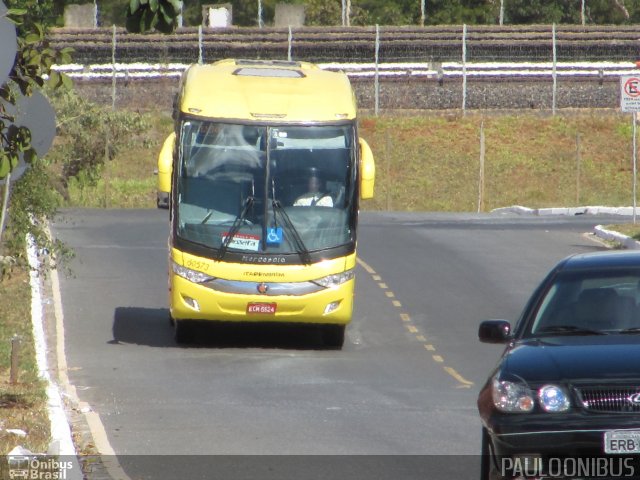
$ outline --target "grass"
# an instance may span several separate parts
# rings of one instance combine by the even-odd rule
[[[110,161],[102,170],[100,179],[95,186],[81,179],[71,179],[68,186],[68,199],[64,206],[76,206],[90,208],[156,208],[156,177],[154,173],[156,168],[157,156],[165,137],[172,130],[173,122],[169,114],[157,113],[152,115],[145,114],[150,121],[151,127],[143,139],[130,148],[123,148],[114,160]]]
[[[621,224],[611,225],[604,227],[608,230],[615,231],[632,238],[636,240],[640,240],[640,224],[628,223],[630,224]]]
[[[360,133],[371,144],[376,160],[376,197],[363,203],[362,209],[369,210],[436,211],[477,211],[481,199],[480,211],[517,204],[535,208],[555,206],[606,205],[618,206],[631,204],[631,128],[628,116],[613,112],[593,112],[561,115],[554,117],[536,114],[482,115],[434,114],[363,117],[360,121]],[[129,208],[151,208],[155,206],[156,178],[153,174],[162,142],[173,126],[168,112],[156,112],[151,114],[152,126],[143,142],[133,148],[123,150],[104,170],[102,179],[94,186],[87,186],[86,182],[71,181],[67,206]],[[485,158],[483,198],[479,198],[481,123],[484,127],[486,153]]]
[[[533,208],[588,205],[631,205],[631,132],[626,127],[629,119],[619,114],[599,112],[567,116],[547,117],[530,114],[483,117],[479,115],[458,116],[388,117],[362,119],[360,132],[369,142],[376,156],[376,198],[363,204],[366,209],[377,210],[437,211],[479,211],[480,129],[483,123],[485,139],[484,190],[481,211],[518,204]]]
[[[39,378],[36,364],[31,327],[30,306],[30,290],[27,271],[17,269],[13,274],[0,282],[0,316],[1,320],[0,327],[0,455],[5,455],[17,445],[21,445],[34,452],[46,452],[50,439],[50,435],[45,390],[45,382]],[[14,335],[21,337],[19,358],[18,381],[15,385],[10,384],[11,340]],[[26,437],[20,437],[7,432],[6,429],[20,429],[27,433]]]

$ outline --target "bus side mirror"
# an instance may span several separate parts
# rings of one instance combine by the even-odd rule
[[[173,157],[176,135],[173,131],[165,140],[159,154],[157,167],[158,177],[158,182],[157,186],[158,192],[158,198],[159,204],[166,202],[168,203],[168,199],[171,188],[171,179],[173,163]]]
[[[375,172],[375,164],[373,154],[371,149],[367,142],[363,138],[359,138],[360,154],[360,199],[368,199],[373,198],[374,194]]]

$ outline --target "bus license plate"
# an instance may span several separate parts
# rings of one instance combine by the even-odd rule
[[[247,314],[276,314],[277,303],[249,303],[247,306]]]
[[[604,449],[606,454],[621,454],[640,453],[640,431],[636,430],[627,430],[625,431],[606,431],[604,435]]]

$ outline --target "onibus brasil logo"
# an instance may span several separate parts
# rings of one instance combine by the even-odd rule
[[[16,479],[41,480],[66,480],[68,472],[72,469],[72,461],[62,461],[54,457],[37,455],[8,455],[8,461],[9,477],[11,480]]]

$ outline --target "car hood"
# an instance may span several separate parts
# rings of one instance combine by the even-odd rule
[[[515,342],[507,351],[501,363],[501,379],[506,375],[514,375],[528,382],[577,381],[606,380],[610,382],[640,377],[640,335],[604,335],[602,336],[574,336],[546,337],[538,339],[529,339]]]

